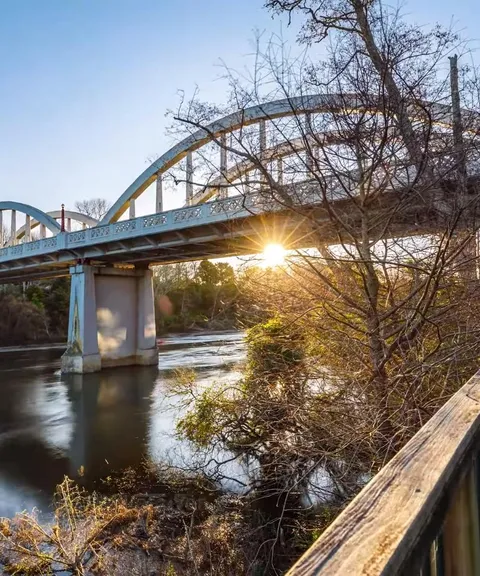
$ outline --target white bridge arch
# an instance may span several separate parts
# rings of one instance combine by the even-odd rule
[[[64,210],[63,215],[65,219],[67,233],[71,231],[71,222],[75,222],[81,224],[83,228],[96,226],[98,224],[98,220],[96,219],[76,211]],[[30,225],[30,229],[32,232],[35,228],[40,227],[41,232],[39,237],[44,238],[45,237],[43,223],[36,219],[31,221]],[[27,225],[24,225],[17,229],[15,237],[17,241],[18,241],[25,237]],[[52,218],[56,221],[62,218],[62,210],[56,210],[45,213],[48,216]]]
[[[319,94],[282,99],[251,107],[230,114],[200,129],[171,148],[151,164],[123,193],[112,206],[101,221],[102,225],[115,222],[130,208],[130,218],[135,217],[134,201],[153,183],[157,181],[156,204],[156,212],[161,212],[163,207],[162,192],[162,180],[163,174],[187,157],[186,176],[188,205],[202,202],[211,197],[216,183],[210,183],[209,190],[193,195],[191,182],[193,173],[192,152],[214,141],[219,145],[221,157],[221,175],[217,180],[218,184],[225,175],[226,165],[225,140],[226,135],[253,124],[260,124],[260,142],[266,142],[264,122],[290,116],[298,116],[319,113],[365,110],[365,102],[355,95]],[[451,126],[451,106],[434,103],[425,103],[432,122],[437,125]],[[281,155],[288,155],[288,147],[293,147],[291,142],[285,146]],[[272,157],[279,152],[278,147],[270,150]],[[251,169],[245,165],[243,174]],[[260,152],[268,154],[266,146]],[[328,134],[324,136],[328,145]],[[412,109],[412,117],[416,113]],[[291,154],[297,151],[291,150]]]
[[[14,244],[16,239],[15,231],[17,230],[16,219],[18,212],[25,214],[26,220],[25,228],[29,236],[32,219],[33,219],[54,234],[58,234],[62,227],[57,223],[55,219],[44,212],[30,205],[13,201],[0,201],[0,243],[3,243],[4,237],[3,211],[11,211],[11,221],[10,225],[11,237],[7,240]]]

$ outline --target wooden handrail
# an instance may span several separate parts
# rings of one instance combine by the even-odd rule
[[[431,543],[436,547],[441,540],[442,570],[433,569],[435,573],[471,575],[480,573],[477,487],[478,483],[475,462],[480,440],[480,372],[478,372],[431,418],[407,444],[364,488],[332,524],[290,570],[287,576],[369,576],[430,573],[435,560],[431,558]],[[429,569],[422,571],[421,562],[428,558]],[[462,563],[462,568],[458,569],[456,562]]]

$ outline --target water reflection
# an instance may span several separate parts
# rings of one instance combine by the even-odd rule
[[[22,509],[37,506],[43,510],[47,507],[54,487],[66,475],[76,477],[81,466],[85,471],[81,481],[90,486],[111,471],[138,464],[144,457],[163,458],[174,445],[171,433],[176,413],[165,400],[165,383],[172,369],[183,367],[199,369],[199,378],[205,381],[238,377],[230,368],[243,359],[245,351],[241,333],[168,337],[162,342],[158,367],[138,367],[114,369],[88,375],[61,375],[59,371],[62,350],[23,351],[0,353],[0,516],[11,515]]]
[[[111,471],[139,464],[145,455],[144,439],[147,435],[151,401],[150,397],[158,372],[156,367],[140,367],[115,370],[81,376],[77,375],[64,376],[75,421],[69,452],[70,467],[69,471],[70,477],[75,477],[82,466],[86,483],[90,484],[100,477],[107,475]]]

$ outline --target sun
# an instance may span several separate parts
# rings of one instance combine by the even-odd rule
[[[285,260],[286,251],[283,246],[279,244],[272,243],[265,246],[262,256],[263,260],[262,266],[265,268],[278,266],[284,264]]]

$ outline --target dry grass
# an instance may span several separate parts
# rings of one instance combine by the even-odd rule
[[[237,506],[226,506],[220,498],[217,503],[207,503],[199,509],[194,501],[185,502],[182,509],[164,503],[139,505],[122,496],[102,498],[95,494],[88,494],[66,477],[58,487],[53,517],[49,523],[42,523],[36,513],[22,513],[13,518],[0,520],[0,569],[1,573],[29,576],[45,576],[58,573],[80,576],[101,575],[116,576],[185,575],[222,576],[250,574],[245,553],[245,524]]]

